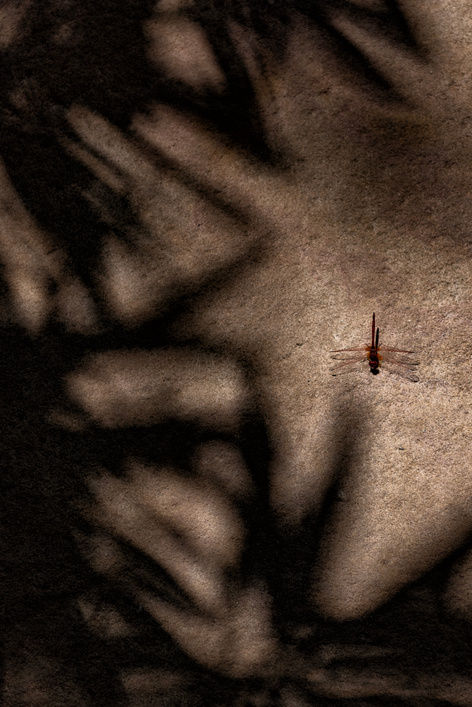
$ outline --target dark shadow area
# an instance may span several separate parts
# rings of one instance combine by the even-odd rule
[[[354,0],[315,0],[311,2],[304,0],[292,0],[286,3],[281,4],[271,2],[255,3],[239,0],[230,7],[230,16],[251,30],[260,37],[261,45],[260,52],[261,60],[272,54],[282,60],[286,47],[292,19],[301,17],[305,22],[321,31],[321,35],[338,61],[342,62],[348,72],[353,72],[377,90],[384,99],[400,98],[391,80],[377,68],[365,49],[357,44],[346,29],[349,24],[367,33],[393,42],[423,60],[427,60],[427,51],[420,43],[408,18],[397,0],[386,0],[381,2],[359,3]]]
[[[471,639],[470,623],[445,611],[441,605],[441,590],[453,564],[453,557],[449,559],[399,593],[393,599],[369,616],[361,620],[338,624],[318,618],[314,634],[299,640],[298,649],[313,665],[322,666],[331,676],[333,691],[347,683],[355,693],[364,695],[361,704],[450,705],[457,704],[453,685],[465,680],[465,694],[467,694],[472,665],[467,647]],[[312,697],[327,686],[315,678],[311,691]],[[450,699],[439,697],[450,693]],[[310,691],[306,684],[301,689]],[[366,700],[373,692],[376,696]]]
[[[321,506],[313,508],[296,528],[279,527],[275,532],[277,552],[272,554],[273,563],[270,574],[273,582],[273,593],[276,604],[276,616],[282,632],[284,642],[293,643],[298,641],[297,635],[308,629],[310,634],[312,629],[317,633],[318,617],[314,611],[310,595],[313,583],[314,568],[322,550],[321,544],[325,534],[330,532],[330,525],[334,509],[344,502],[343,483],[354,471],[355,457],[362,434],[362,422],[356,410],[351,407],[336,410],[333,419],[333,428],[336,432],[330,452],[331,458],[329,477],[330,482],[323,498]],[[308,628],[311,620],[313,628]]]
[[[446,615],[440,601],[443,583],[468,544],[364,620],[339,624],[325,620],[312,609],[307,595],[322,534],[328,532],[333,509],[344,500],[340,488],[344,479],[350,476],[363,425],[353,410],[340,412],[335,420],[340,444],[332,449],[332,482],[320,509],[314,510],[295,531],[281,530],[271,513],[268,490],[272,452],[264,418],[271,410],[260,411],[253,403],[235,435],[221,434],[197,424],[176,419],[159,426],[112,431],[92,427],[81,433],[58,430],[45,422],[45,411],[63,397],[58,381],[85,354],[61,333],[32,341],[17,329],[3,335],[2,377],[8,394],[1,398],[3,445],[1,484],[3,504],[3,618],[7,667],[16,662],[46,663],[44,681],[64,683],[72,684],[88,705],[127,704],[121,681],[132,681],[131,693],[139,691],[130,675],[141,674],[143,696],[149,690],[167,705],[288,705],[344,705],[345,700],[328,695],[341,682],[350,680],[358,692],[365,675],[366,697],[348,699],[353,705],[453,705],[433,697],[427,680],[470,675],[470,623]],[[183,478],[195,478],[193,460],[195,447],[216,439],[237,444],[257,489],[252,499],[238,503],[249,537],[234,583],[239,586],[266,578],[274,604],[274,623],[287,656],[271,678],[231,680],[205,669],[184,653],[124,585],[106,580],[90,568],[78,550],[72,531],[93,532],[77,511],[77,499],[88,496],[84,478],[99,463],[120,479],[126,472],[122,463],[130,456],[161,466],[175,465]],[[192,614],[194,602],[171,575],[133,544],[118,540],[120,550],[134,574],[134,586]],[[108,631],[107,610],[120,616],[126,628],[119,637]],[[415,690],[417,698],[397,697],[396,689]],[[371,682],[379,679],[379,695],[371,696]],[[77,609],[86,596],[89,610]],[[323,669],[325,677],[321,684],[315,674]],[[154,704],[142,698],[129,704]]]
[[[245,250],[194,281],[176,284],[159,314],[134,327],[125,325],[112,314],[99,286],[102,246],[110,234],[133,250],[145,229],[128,190],[112,189],[64,145],[73,137],[64,116],[77,103],[106,118],[135,147],[131,124],[134,115],[162,102],[223,138],[223,142],[276,173],[287,167],[287,157],[266,130],[250,68],[231,27],[235,21],[255,39],[257,64],[262,77],[269,62],[284,60],[291,25],[300,15],[319,30],[335,56],[383,96],[399,99],[390,83],[337,24],[340,17],[400,45],[422,60],[427,58],[398,2],[390,0],[372,9],[348,1],[234,2],[219,3],[203,0],[181,12],[200,29],[225,80],[222,89],[194,88],[156,69],[149,61],[144,24],[151,19],[155,3],[131,0],[118,4],[107,0],[68,3],[52,0],[32,5],[22,20],[19,38],[1,54],[6,77],[0,109],[0,148],[8,175],[28,214],[67,257],[62,277],[78,276],[97,307],[101,328],[91,335],[71,334],[53,312],[40,334],[30,334],[14,323],[2,331],[0,419],[2,432],[0,541],[5,685],[25,685],[44,692],[42,704],[78,705],[288,707],[315,705],[445,705],[418,676],[440,671],[470,676],[470,624],[446,617],[437,597],[453,557],[366,619],[341,625],[322,619],[312,607],[308,595],[320,546],[336,505],[343,502],[340,485],[353,471],[353,460],[362,431],[361,418],[351,409],[335,417],[338,443],[330,452],[331,483],[323,502],[295,528],[281,527],[270,505],[270,481],[275,442],[270,436],[271,408],[259,401],[249,353],[236,350],[217,351],[204,341],[176,337],[172,326],[197,302],[210,296],[222,282],[234,281],[263,257],[267,237],[262,224],[253,225],[251,209],[208,187],[145,143],[137,146],[164,180],[170,176],[238,227],[255,231]],[[210,622],[212,610],[201,606],[176,573],[148,553],[145,545],[103,521],[104,567],[109,559],[115,575],[100,570],[86,543],[101,540],[100,522],[90,509],[96,499],[88,484],[91,475],[110,477],[113,489],[130,482],[130,460],[146,469],[164,469],[173,483],[187,481],[196,498],[211,493],[230,518],[236,515],[244,529],[240,555],[221,571],[235,596],[265,582],[273,608],[274,631],[282,648],[269,677],[229,678],[188,654],[141,601],[143,595]],[[177,404],[156,421],[114,426],[85,411],[67,394],[66,376],[110,350],[183,353],[208,366],[208,379],[226,363],[234,364],[237,414],[228,402],[228,430]],[[249,476],[247,487],[233,489],[227,479],[212,477],[201,486],[196,454],[206,444],[233,453]],[[149,516],[159,521],[159,530],[188,556],[207,561],[204,550],[182,532],[174,516],[168,517],[149,502]],[[336,685],[363,673],[392,676],[386,687],[360,697],[336,696]],[[418,692],[412,699],[395,694],[396,679],[409,681]],[[165,402],[178,400],[179,388],[164,389]],[[62,408],[65,425],[55,424],[50,412]],[[97,390],[108,380],[108,368],[95,381]],[[3,298],[15,284],[5,275]],[[28,705],[27,698],[12,696],[11,703]],[[64,282],[51,276],[51,293]],[[147,505],[138,497],[136,513]]]
[[[99,643],[90,635],[74,604],[77,596],[91,581],[90,569],[82,562],[71,536],[75,515],[72,501],[80,493],[81,483],[74,471],[75,449],[46,423],[45,413],[52,401],[57,400],[57,376],[63,368],[64,361],[53,340],[45,339],[33,342],[17,330],[2,333],[2,377],[5,387],[0,403],[2,426],[1,488],[3,501],[1,515],[2,539],[1,543],[2,631],[6,647],[6,672],[13,663],[36,659],[44,669],[44,677],[59,679],[59,685],[67,690],[68,683],[76,686],[80,695],[90,695],[91,705],[126,704],[115,666],[108,662],[107,653],[99,649]]]
[[[109,0],[78,4],[52,0],[32,5],[22,20],[18,40],[1,56],[8,81],[4,84],[0,124],[0,149],[11,181],[38,225],[56,237],[69,256],[69,266],[93,292],[102,317],[107,316],[97,288],[99,260],[104,238],[112,233],[131,245],[140,220],[129,199],[98,180],[91,170],[64,148],[64,139],[71,135],[64,117],[68,107],[78,103],[106,118],[129,138],[130,121],[137,112],[144,112],[155,102],[171,106],[220,134],[228,146],[236,147],[275,170],[283,168],[287,156],[273,147],[260,113],[252,75],[230,28],[234,21],[257,39],[255,59],[264,78],[264,65],[272,59],[283,60],[293,18],[301,14],[322,33],[331,54],[364,79],[371,88],[376,86],[392,99],[394,88],[374,67],[366,53],[336,27],[339,16],[372,33],[386,36],[421,57],[422,51],[407,20],[394,0],[369,8],[347,0],[279,3],[236,0],[218,6],[211,0],[184,7],[179,14],[199,26],[226,81],[222,89],[192,88],[151,63],[147,53],[149,42],[144,27],[160,4],[144,0],[126,0],[117,12]],[[243,224],[248,216],[203,186],[145,146],[147,157],[167,175],[173,174],[211,203]]]

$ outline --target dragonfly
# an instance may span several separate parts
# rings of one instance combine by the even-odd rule
[[[379,328],[375,326],[375,313],[372,314],[372,333],[371,344],[356,348],[334,350],[329,353],[340,354],[355,352],[363,352],[361,355],[349,358],[331,369],[332,376],[349,371],[358,363],[367,360],[369,364],[370,372],[374,375],[378,374],[382,365],[393,366],[392,371],[414,382],[418,381],[415,367],[419,365],[419,362],[410,360],[404,357],[398,357],[397,354],[404,354],[408,355],[416,353],[413,351],[385,347],[379,343]],[[334,356],[331,357],[336,360],[344,360]]]

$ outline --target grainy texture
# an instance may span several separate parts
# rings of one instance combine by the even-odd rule
[[[469,644],[472,618],[470,352],[472,336],[471,139],[472,11],[467,0],[359,0],[270,2],[161,1],[89,2],[5,2],[0,17],[5,79],[1,112],[0,258],[2,265],[1,532],[5,707],[77,705],[291,707],[315,705],[472,705],[472,669]],[[329,350],[368,345],[374,310],[383,345],[415,351],[420,364],[416,383],[386,367],[371,376],[367,361],[333,378]]]

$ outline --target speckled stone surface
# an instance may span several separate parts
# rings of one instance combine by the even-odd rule
[[[227,36],[242,65],[273,162],[264,161],[179,101],[155,100],[133,110],[124,128],[78,97],[61,110],[58,145],[95,180],[85,188],[77,167],[67,199],[79,192],[98,215],[102,230],[89,254],[38,222],[8,159],[1,173],[0,253],[6,290],[0,313],[6,331],[22,331],[5,355],[15,415],[4,405],[7,492],[4,553],[14,579],[6,581],[5,697],[7,707],[93,704],[71,666],[78,645],[102,655],[104,641],[120,685],[132,706],[204,704],[303,707],[312,704],[439,704],[472,705],[472,677],[468,654],[472,601],[471,351],[472,237],[472,9],[467,0],[405,0],[397,7],[411,39],[359,19],[385,7],[375,0],[332,3],[329,30],[295,10],[289,18],[283,56],[271,53],[241,21],[229,20]],[[162,0],[143,24],[149,61],[174,86],[191,88],[202,101],[208,91],[229,91],[223,62],[192,14],[192,2]],[[332,351],[369,345],[374,311],[383,346],[414,351],[418,380],[411,381],[403,367],[385,364],[374,377],[366,359],[332,376]],[[54,574],[70,530],[83,562],[80,582]],[[19,18],[8,5],[2,42],[14,47]],[[70,627],[64,596],[81,618],[84,636]],[[31,491],[36,463],[44,497]],[[133,216],[117,226],[125,199]],[[74,264],[71,252],[84,259],[87,275]],[[351,52],[343,53],[332,37],[343,37]],[[54,41],[71,41],[68,27]],[[10,100],[21,108],[21,91]],[[30,604],[17,622],[14,612]]]

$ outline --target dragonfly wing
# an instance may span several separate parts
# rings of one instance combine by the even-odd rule
[[[360,356],[359,355],[353,356],[336,355],[332,355],[330,358],[334,361],[343,361],[347,363],[360,361],[364,361],[368,360],[368,357],[364,354]]]
[[[381,355],[381,361],[389,363],[398,365],[415,366],[419,365],[419,361],[411,360],[407,358],[403,357],[397,357],[389,353]]]
[[[386,359],[382,359],[382,367],[387,373],[397,375],[412,382],[418,382],[419,378],[416,366],[419,364],[417,363],[408,363]],[[387,365],[384,367],[384,363]]]
[[[364,347],[353,348],[338,350],[331,350],[330,353],[353,352],[362,351],[366,351],[371,349],[367,346],[362,346]]]
[[[394,369],[390,370],[386,368],[384,370],[390,375],[394,375],[411,382],[419,382],[419,376],[417,372],[407,369]]]
[[[401,350],[394,348],[379,346],[379,350],[381,353],[384,352],[391,352],[402,353],[411,354],[416,353],[413,351]]]
[[[330,368],[331,375],[337,375],[353,370],[358,363],[366,361],[365,355],[340,363],[336,366]]]

